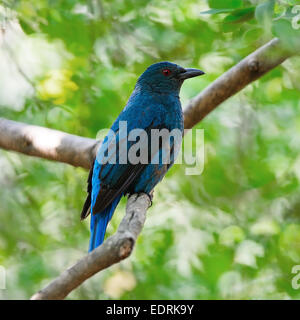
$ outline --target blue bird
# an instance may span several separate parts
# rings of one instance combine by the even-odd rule
[[[200,69],[186,69],[176,64],[168,62],[160,62],[149,66],[139,78],[127,104],[113,124],[110,131],[104,139],[93,165],[88,178],[88,195],[81,213],[81,219],[86,218],[91,212],[91,221],[90,226],[91,234],[89,251],[93,250],[103,242],[107,226],[122,196],[127,194],[140,193],[145,193],[149,195],[155,186],[164,176],[176,159],[178,142],[180,146],[184,128],[183,115],[179,95],[180,89],[184,80],[204,74]],[[167,128],[170,132],[174,129],[179,130],[180,134],[179,142],[170,138],[168,146],[160,141],[156,149],[151,147],[150,137],[154,129],[161,130]],[[145,156],[146,161],[134,162],[129,160],[129,149],[140,140],[141,149],[135,154],[139,157]],[[135,140],[128,137],[133,129],[143,129],[147,135],[145,139],[141,136]],[[126,123],[127,127],[125,131],[121,128],[121,123]],[[169,161],[164,161],[167,157],[165,151],[169,151]]]

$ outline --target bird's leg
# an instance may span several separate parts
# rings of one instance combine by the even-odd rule
[[[153,203],[153,196],[154,190],[153,190],[148,193],[144,192],[130,193],[130,192],[126,195],[128,195],[128,198],[132,196],[133,194],[137,194],[137,198],[141,195],[145,194],[146,195],[147,195],[150,201],[150,203],[149,207],[151,207]]]
[[[151,207],[153,203],[153,196],[154,190],[152,190],[148,193],[144,193],[149,197],[150,203],[149,207]]]

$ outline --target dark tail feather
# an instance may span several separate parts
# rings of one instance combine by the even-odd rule
[[[101,212],[95,214],[91,214],[91,226],[90,224],[91,235],[89,247],[89,252],[93,250],[97,247],[103,243],[107,226],[112,217],[113,214],[122,196],[123,195],[120,195],[114,199],[112,203]]]

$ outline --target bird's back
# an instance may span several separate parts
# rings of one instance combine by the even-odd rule
[[[119,121],[126,121],[128,130],[129,131],[133,129],[146,129],[150,127],[162,127],[170,130],[177,128],[183,131],[183,117],[181,105],[178,95],[174,94],[160,94],[148,92],[139,92],[137,93],[134,91],[127,104],[114,123],[111,129],[116,132],[119,128]]]
[[[174,130],[179,130],[176,132],[180,133],[176,142],[179,147],[181,144],[182,133],[184,128],[183,115],[180,100],[178,94],[150,94],[146,95],[140,94],[137,99],[130,100],[126,108],[133,116],[134,120],[132,125],[136,128],[146,129],[149,135],[149,153],[153,153],[151,139],[151,130],[156,129],[160,130],[152,132],[158,134],[162,130],[167,129],[170,134]],[[128,188],[128,192],[133,193],[145,192],[149,193],[164,176],[173,164],[177,155],[174,155],[174,145],[169,148],[166,152],[170,152],[169,162],[165,163],[163,160],[163,152],[162,147],[159,151],[157,161],[154,161],[153,157],[149,159],[149,163]],[[135,106],[145,106],[142,110]],[[136,112],[137,108],[139,112],[138,116]]]

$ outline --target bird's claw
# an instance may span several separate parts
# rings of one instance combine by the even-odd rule
[[[149,192],[151,193],[141,192],[136,193],[137,196],[136,199],[140,196],[143,195],[147,195],[150,201],[150,203],[149,207],[151,207],[153,203],[153,191]],[[129,197],[132,195],[134,195],[129,193],[129,195],[128,193]]]
[[[147,195],[150,201],[150,203],[149,207],[151,207],[153,203],[153,191],[149,192],[151,193],[143,193]]]

